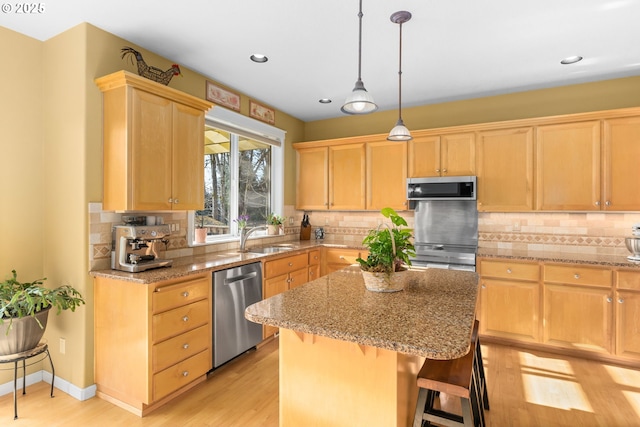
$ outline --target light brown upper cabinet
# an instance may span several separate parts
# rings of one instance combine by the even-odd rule
[[[640,193],[637,186],[640,181],[640,117],[622,118],[604,120],[603,159],[602,167],[603,195],[604,202],[602,208],[606,210],[613,210],[636,211],[640,210]]]
[[[297,187],[296,208],[307,210],[365,210],[365,147],[364,143],[353,144],[335,145],[327,147],[314,147],[297,149]]]
[[[104,183],[103,210],[179,210],[202,209],[204,202],[204,170],[203,166],[204,134],[204,114],[213,104],[125,71],[121,71],[95,80],[103,95],[103,111]]]
[[[596,120],[537,127],[536,136],[537,165],[536,170],[536,205],[538,210],[575,210],[579,211],[600,210],[601,201],[600,180],[601,145],[600,140],[600,121]]]
[[[471,132],[437,135],[421,135],[416,131],[413,140],[408,142],[409,172],[409,177],[463,176],[475,175],[475,133]]]
[[[396,210],[407,210],[406,188],[407,164],[407,146],[405,142],[401,142],[382,140],[384,141],[367,142],[366,147],[366,210],[380,210],[386,207],[390,207]]]
[[[528,211],[533,210],[533,170],[534,164],[533,131],[532,127],[519,128],[478,132],[476,153],[478,185],[478,211]]]
[[[407,152],[406,143],[388,141],[380,135],[350,138],[294,144],[297,162],[297,185],[296,210],[378,210],[388,206],[401,210],[406,209],[406,186]]]

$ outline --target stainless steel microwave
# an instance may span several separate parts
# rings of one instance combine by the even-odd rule
[[[407,183],[407,199],[414,201],[439,200],[476,200],[477,181],[476,176],[452,176],[450,177],[436,177],[414,178],[408,178]]]

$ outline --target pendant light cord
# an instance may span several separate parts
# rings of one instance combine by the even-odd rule
[[[358,81],[361,81],[361,64],[362,48],[361,50],[362,42],[362,20],[363,16],[362,7],[362,0],[360,0],[359,3],[359,11],[358,15],[359,19],[359,32],[358,53]]]
[[[399,103],[398,111],[399,113],[399,122],[403,121],[402,120],[401,112],[402,104],[401,100],[402,88],[402,60],[402,28],[403,22],[399,22],[399,35],[400,33],[399,42],[399,69],[398,73],[399,79],[399,97],[398,95]]]

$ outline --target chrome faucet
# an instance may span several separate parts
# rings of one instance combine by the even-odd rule
[[[249,236],[256,231],[262,230],[266,230],[267,226],[265,224],[264,226],[260,226],[254,227],[248,230],[247,229],[246,227],[241,229],[240,242],[240,246],[239,251],[242,252],[246,252],[247,250],[245,248],[246,242]]]

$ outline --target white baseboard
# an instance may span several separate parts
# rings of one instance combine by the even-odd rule
[[[81,401],[88,400],[96,395],[96,386],[92,385],[86,388],[82,389],[59,377],[55,377],[54,386],[55,388]],[[44,381],[51,385],[52,377],[52,373],[43,370],[27,375],[26,380],[26,385],[28,386],[43,381]],[[0,396],[13,393],[14,387],[14,382],[11,381],[0,385]],[[17,388],[19,392],[22,388],[23,380],[21,376],[17,381]],[[21,368],[19,367],[19,376],[21,373]]]

